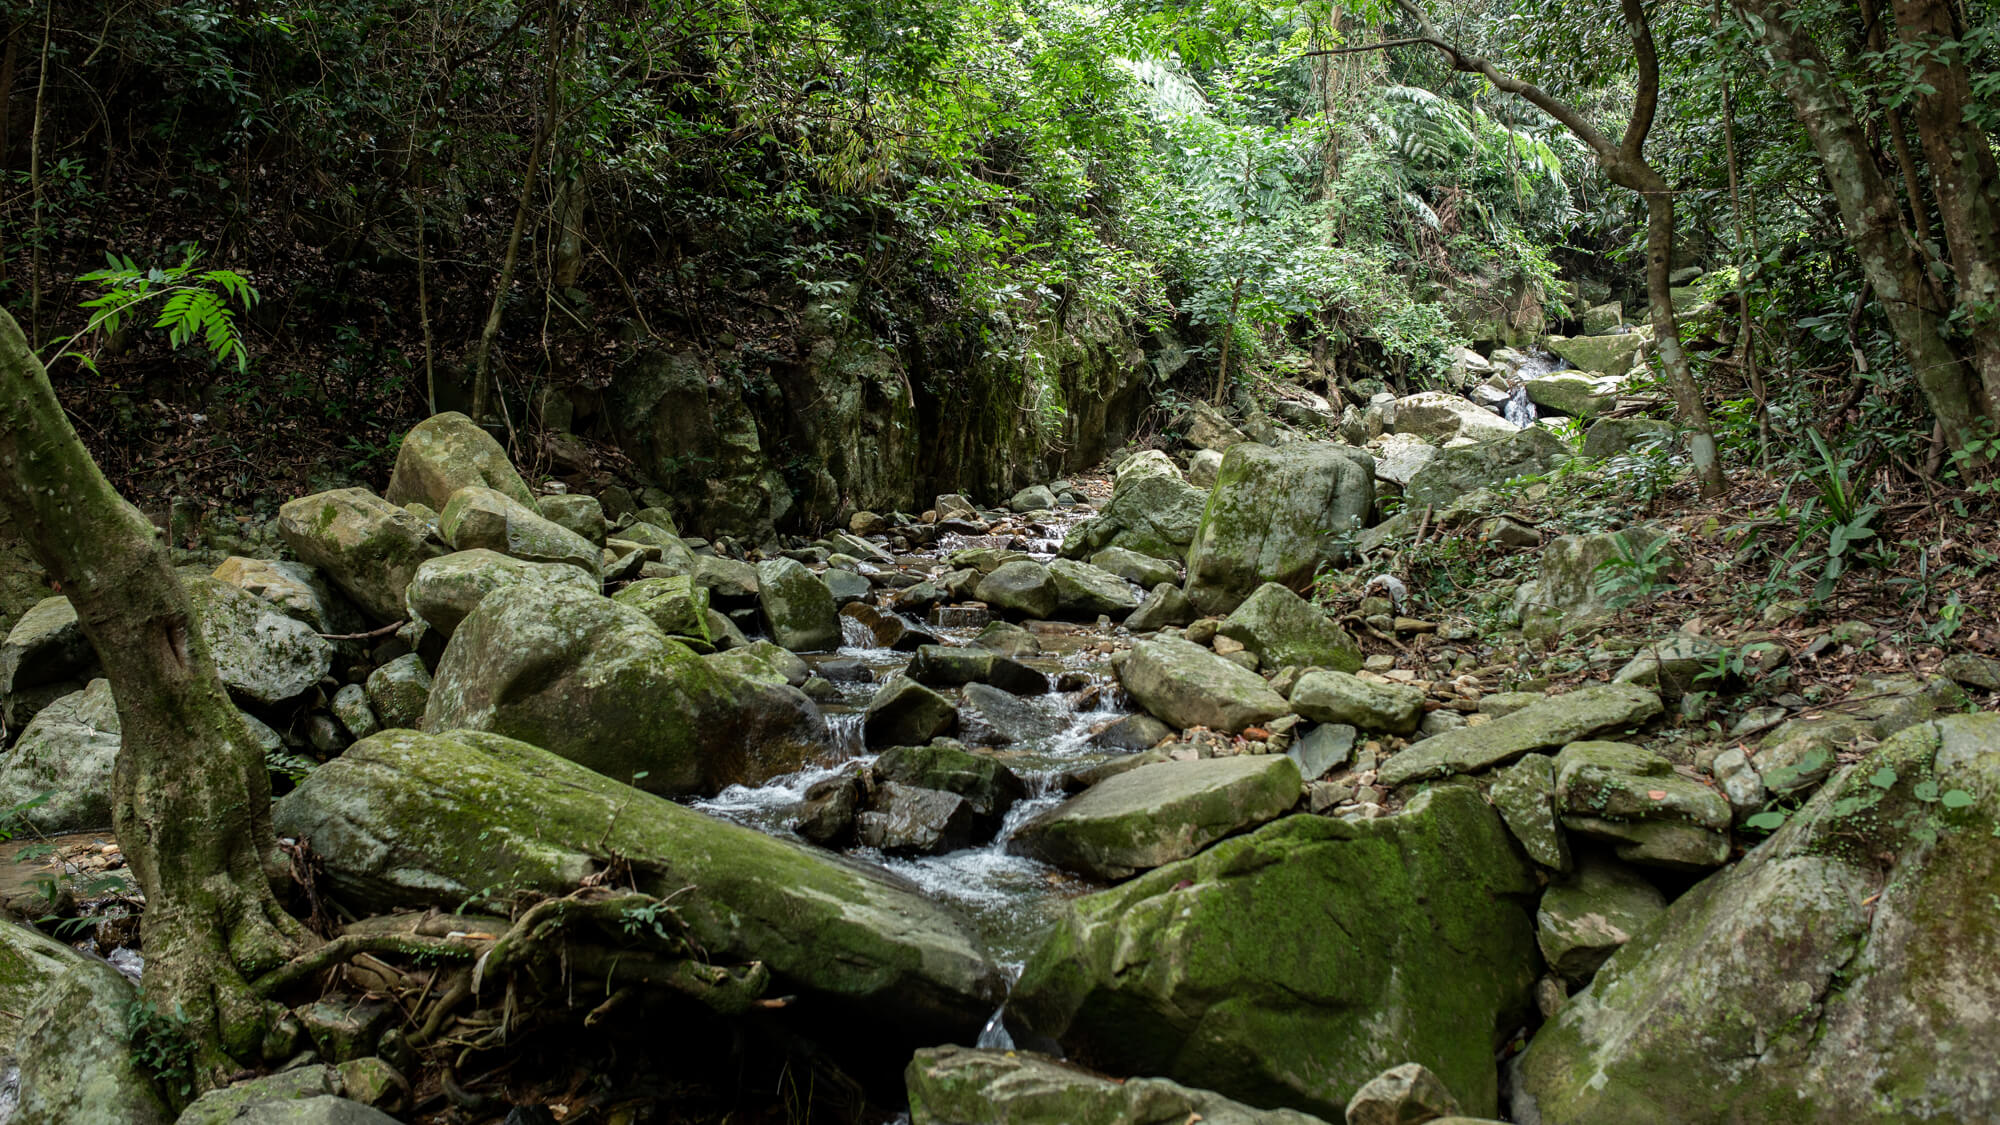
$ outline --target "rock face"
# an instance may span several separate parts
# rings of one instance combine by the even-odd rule
[[[464,551],[483,548],[525,561],[569,564],[596,578],[601,578],[603,562],[600,549],[582,536],[540,516],[535,509],[493,489],[475,486],[460,489],[440,513],[440,531],[455,550]]]
[[[405,593],[409,612],[448,639],[467,615],[493,590],[512,585],[565,586],[595,595],[600,585],[586,572],[574,566],[557,563],[540,563],[518,559],[482,547],[453,553],[426,561],[418,568]]]
[[[622,858],[642,892],[672,895],[695,940],[717,962],[763,960],[782,983],[772,992],[799,991],[871,1028],[908,1047],[975,1034],[1000,999],[1005,984],[999,971],[944,909],[867,868],[680,807],[525,744],[490,734],[464,732],[441,736],[391,730],[356,744],[275,804],[278,830],[311,837],[335,892],[360,909],[406,908],[414,902],[454,908],[468,899],[513,892],[565,894],[585,876]]]
[[[1199,524],[1208,493],[1187,483],[1166,455],[1153,449],[1130,457],[1117,468],[1112,497],[1099,515],[1078,525],[1063,544],[1063,557],[1083,558],[1110,547],[1123,548],[1152,558],[1177,562],[1184,557]]]
[[[1404,491],[1409,503],[1442,507],[1478,489],[1496,486],[1514,478],[1548,472],[1569,450],[1562,440],[1542,427],[1532,426],[1504,437],[1441,451],[1412,476]]]
[[[399,506],[417,502],[441,512],[459,490],[474,485],[499,492],[539,514],[536,499],[495,439],[463,413],[449,412],[430,417],[411,429],[404,437],[386,494],[389,503]]]
[[[1275,818],[1298,802],[1301,783],[1296,765],[1283,755],[1247,755],[1230,758],[1162,762],[1119,773],[1022,825],[1009,843],[1009,851],[1101,879],[1115,880],[1192,856],[1217,839]]]
[[[1909,728],[1839,775],[1772,837],[1733,867],[1700,883],[1609,960],[1592,983],[1539,1032],[1517,1062],[1514,1113],[1523,1122],[1603,1123],[1990,1120],[2000,1117],[2000,1073],[1993,1067],[1993,1044],[2000,1041],[2000,916],[1987,901],[2000,882],[2000,715],[1957,715]]]
[[[1561,747],[1601,732],[1639,725],[1660,714],[1663,709],[1656,694],[1630,685],[1600,685],[1546,698],[1530,706],[1481,725],[1462,728],[1426,739],[1384,761],[1380,770],[1380,781],[1392,786],[1423,778],[1477,772],[1507,763],[1531,751]]]
[[[162,1125],[174,1119],[135,1058],[128,1014],[137,994],[123,976],[107,962],[90,960],[72,966],[34,998],[19,1029],[20,1102],[12,1121],[17,1125],[67,1125],[74,1122],[117,1122],[121,1125]]]
[[[1420,795],[1400,815],[1357,821],[1291,816],[1110,890],[1081,898],[1029,960],[1008,1007],[1033,1030],[1058,1038],[1075,1059],[1116,1073],[1161,1074],[1254,1104],[1292,1106],[1336,1120],[1360,1086],[1388,1067],[1415,1061],[1431,1069],[1471,1112],[1492,1114],[1498,1101],[1494,1049],[1527,1009],[1538,962],[1529,907],[1534,881],[1493,812],[1469,786],[1440,786]]]
[[[1261,677],[1199,646],[1178,637],[1162,637],[1135,645],[1129,658],[1117,668],[1119,679],[1131,697],[1149,712],[1180,729],[1196,726],[1231,732],[1287,714],[1290,706]]]
[[[0,1056],[15,1055],[20,1028],[40,994],[67,971],[86,960],[75,950],[24,925],[0,923]]]
[[[440,660],[422,724],[425,731],[480,730],[527,741],[604,774],[658,793],[711,792],[729,783],[754,783],[797,768],[820,751],[823,724],[816,707],[794,688],[719,670],[664,634],[644,613],[601,596],[564,587],[512,586],[490,593],[460,625]]]
[[[945,1046],[919,1049],[905,1073],[912,1125],[1180,1125],[1198,1120],[1209,1125],[1326,1125],[1322,1119],[1288,1110],[1258,1110],[1207,1091],[1188,1088],[1166,1079],[1142,1078],[1114,1081],[1033,1053]]]
[[[1350,636],[1317,607],[1284,586],[1274,582],[1260,586],[1219,625],[1217,633],[1242,642],[1266,667],[1279,668],[1289,665],[1329,668],[1345,672],[1359,671],[1363,655]]]
[[[841,636],[838,613],[831,591],[801,563],[787,557],[763,562],[758,565],[759,603],[760,617],[778,645],[794,652],[824,651],[839,647]]]
[[[1334,537],[1363,528],[1374,505],[1374,460],[1358,449],[1319,442],[1296,442],[1277,449],[1249,442],[1229,448],[1187,556],[1187,596],[1202,612],[1220,614],[1233,610],[1260,585],[1270,581],[1296,589],[1309,582],[1321,563],[1338,561],[1346,555]]]
[[[281,538],[302,561],[325,572],[355,604],[375,620],[384,623],[400,620],[404,613],[406,588],[423,561],[445,552],[430,540],[430,528],[421,518],[359,487],[319,493],[290,501],[280,508],[278,527]]]
[[[47,791],[49,798],[38,807],[20,812],[21,821],[47,833],[110,826],[111,822],[110,778],[121,743],[121,724],[108,680],[96,679],[83,691],[63,696],[41,710],[22,733],[13,750],[0,763],[0,806],[9,807],[26,802]]]
[[[197,577],[183,581],[194,610],[197,627],[207,644],[219,676],[242,705],[270,706],[294,699],[315,687],[331,668],[333,648],[304,623],[284,613],[279,607],[238,587],[213,578]]]

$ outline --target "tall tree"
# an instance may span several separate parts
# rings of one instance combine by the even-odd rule
[[[157,527],[117,493],[78,438],[17,322],[0,310],[0,507],[73,605],[112,686],[123,728],[113,778],[113,817],[119,843],[148,904],[143,917],[148,993],[162,1010],[184,1014],[211,1077],[294,1048],[278,1031],[285,1009],[257,994],[250,979],[285,963],[315,939],[279,905],[271,887],[271,874],[284,870],[271,825],[269,778],[261,749],[225,692]]]

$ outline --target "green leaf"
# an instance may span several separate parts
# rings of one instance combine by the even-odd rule
[[[1894,769],[1885,765],[1873,773],[1868,779],[1869,783],[1877,788],[1886,790],[1891,788],[1898,782],[1898,775]]]
[[[1939,786],[1936,781],[1927,779],[1918,783],[1913,789],[1913,796],[1920,801],[1929,802],[1935,802],[1939,800]]]
[[[1952,789],[1942,793],[1941,804],[1948,809],[1957,809],[1969,807],[1975,803],[1975,798],[1965,790],[1959,789]],[[1995,829],[2000,832],[2000,827]]]
[[[1781,810],[1767,810],[1753,815],[1745,820],[1744,827],[1767,831],[1774,831],[1783,826],[1789,814]]]

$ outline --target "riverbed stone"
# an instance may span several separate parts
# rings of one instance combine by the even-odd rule
[[[715,667],[663,633],[642,611],[596,594],[564,587],[512,586],[491,592],[461,624],[440,658],[422,726],[431,733],[467,728],[522,739],[611,777],[666,795],[713,791],[732,783],[752,784],[797,769],[824,749],[824,724],[815,705],[795,689]]]
[[[193,607],[196,626],[206,643],[218,674],[239,704],[270,707],[293,700],[315,687],[331,668],[334,650],[313,629],[265,600],[242,589],[207,576],[185,578],[183,583]]]
[[[1016,492],[1008,501],[1008,508],[1017,513],[1023,513],[1054,508],[1056,504],[1055,494],[1046,485],[1031,485]]]
[[[704,658],[709,667],[769,684],[798,688],[806,684],[813,674],[812,666],[795,654],[767,640],[749,641],[723,652],[712,654]]]
[[[1349,1100],[1345,1112],[1345,1125],[1417,1125],[1457,1117],[1460,1106],[1443,1081],[1419,1063],[1405,1063],[1384,1072],[1368,1082]]]
[[[1301,778],[1306,781],[1316,780],[1351,760],[1359,733],[1354,726],[1337,723],[1319,723],[1293,742],[1285,752],[1298,768]]]
[[[1004,764],[987,754],[975,753],[946,744],[934,743],[923,746],[894,747],[879,755],[871,768],[876,779],[956,794],[965,799],[979,823],[979,836],[991,836],[1015,803],[1029,796],[1026,783]]]
[[[439,526],[444,537],[457,552],[483,548],[525,561],[568,564],[601,581],[603,560],[600,548],[582,536],[538,515],[535,509],[491,488],[472,486],[458,490],[441,512]]]
[[[1321,609],[1284,586],[1274,582],[1262,584],[1223,620],[1216,632],[1241,642],[1266,666],[1274,668],[1291,665],[1328,668],[1346,672],[1359,671],[1363,658],[1352,638]]]
[[[832,595],[836,606],[843,608],[850,604],[865,603],[873,594],[874,586],[870,579],[854,571],[830,566],[820,577]]]
[[[855,602],[842,607],[839,613],[858,622],[868,630],[876,647],[900,651],[913,651],[925,645],[940,643],[940,638],[897,613],[865,602]]]
[[[933,644],[919,647],[905,673],[918,683],[935,688],[960,686],[968,684],[988,684],[1016,694],[1039,695],[1048,692],[1049,681],[1044,673],[984,647]]]
[[[1066,717],[1053,714],[1020,697],[1001,688],[982,683],[971,683],[964,686],[958,708],[961,737],[968,743],[986,746],[1010,746],[1053,738],[1066,724]]]
[[[904,676],[896,676],[885,682],[871,699],[866,709],[863,729],[865,744],[871,747],[888,747],[926,744],[933,738],[950,733],[957,723],[958,713],[951,701],[936,691]]]
[[[860,843],[892,856],[936,855],[968,847],[977,840],[979,819],[966,799],[954,793],[886,781],[876,786],[871,807],[855,815],[855,832]]]
[[[1008,1008],[1033,1031],[1057,1038],[1072,1058],[1114,1073],[1161,1074],[1256,1104],[1291,1106],[1336,1120],[1361,1086],[1388,1067],[1415,1061],[1431,1069],[1471,1112],[1493,1114],[1499,1096],[1494,1051],[1530,1009],[1538,962],[1530,905],[1536,884],[1497,816],[1471,787],[1450,784],[1420,794],[1400,814],[1352,821],[1311,815],[1287,817],[1112,889],[1078,899],[1028,961]]]
[[[1545,339],[1544,346],[1578,370],[1616,377],[1629,374],[1648,339],[1645,334],[1633,332],[1591,336],[1568,337],[1553,335]]]
[[[1178,579],[1178,569],[1170,562],[1121,547],[1108,547],[1090,556],[1090,564],[1147,590],[1164,583],[1175,583]]]
[[[1412,477],[1404,489],[1407,503],[1443,507],[1482,488],[1491,488],[1519,477],[1546,473],[1569,454],[1569,447],[1551,432],[1537,425],[1501,437],[1443,450]]]
[[[107,962],[91,959],[71,965],[31,999],[19,1027],[16,1049],[20,1068],[19,1105],[12,1119],[15,1125],[68,1125],[75,1122],[117,1122],[121,1125],[164,1125],[174,1118],[133,1052],[130,1010],[138,995],[124,976]]]
[[[1658,694],[1630,685],[1597,685],[1558,695],[1546,696],[1539,702],[1509,715],[1426,739],[1387,759],[1381,766],[1380,779],[1386,785],[1394,786],[1425,778],[1480,772],[1509,762],[1531,751],[1561,747],[1602,732],[1636,727],[1663,713]]]
[[[1296,805],[1302,788],[1296,764],[1283,755],[1248,755],[1200,760],[1162,762],[1112,776],[1022,825],[1009,842],[1009,851],[1100,879],[1115,880],[1192,856],[1217,839],[1268,821]]]
[[[760,617],[775,642],[793,652],[826,651],[839,647],[841,639],[838,611],[830,590],[802,564],[789,558],[778,558],[757,564]]]
[[[1426,391],[1396,399],[1394,406],[1394,427],[1398,434],[1413,436],[1432,446],[1440,446],[1459,437],[1476,441],[1505,436],[1520,428],[1460,395],[1439,391]]]
[[[1135,633],[1151,632],[1170,626],[1184,626],[1195,620],[1198,614],[1179,586],[1169,583],[1162,583],[1151,590],[1136,609],[1125,618],[1124,627]]]
[[[1313,669],[1301,676],[1289,696],[1292,709],[1305,718],[1319,722],[1349,724],[1365,732],[1409,735],[1415,731],[1423,716],[1424,690],[1412,686],[1369,681],[1348,673],[1329,669]]]
[[[408,613],[448,639],[467,615],[493,590],[512,585],[564,586],[595,594],[600,586],[588,572],[569,564],[523,560],[482,547],[429,559],[418,568],[405,592]]]
[[[1200,726],[1231,733],[1290,712],[1290,706],[1260,676],[1180,637],[1160,637],[1135,644],[1128,658],[1117,667],[1118,678],[1134,701],[1151,713],[1179,729]]]
[[[1511,765],[1492,772],[1489,799],[1529,858],[1544,868],[1563,872],[1571,868],[1571,855],[1555,801],[1554,760],[1547,755],[1528,753]]]
[[[2000,714],[1952,715],[1907,729],[1844,771],[1741,862],[1697,884],[1627,943],[1531,1042],[1515,1066],[1515,1115],[1525,1123],[1731,1122],[1991,1120],[2000,1114],[1991,1044],[2000,1040],[2000,912],[1969,906],[2000,887]]]
[[[996,621],[988,624],[968,643],[972,646],[985,649],[1014,660],[1020,660],[1040,655],[1042,651],[1041,644],[1031,631],[1013,623],[1001,621]]]
[[[375,622],[388,623],[404,619],[406,588],[421,563],[446,551],[431,539],[431,527],[417,516],[361,487],[321,492],[290,501],[279,508],[278,534],[299,559],[323,572]]]
[[[532,746],[493,734],[388,731],[358,743],[277,802],[273,815],[280,833],[312,838],[332,891],[360,911],[406,909],[417,903],[455,910],[469,900],[492,902],[516,895],[560,896],[616,861],[642,892],[671,896],[694,941],[717,963],[763,960],[775,976],[773,993],[800,992],[903,1048],[974,1035],[1004,994],[1003,974],[943,907],[872,869],[676,805]]]
[[[415,728],[421,723],[432,685],[432,676],[421,658],[416,653],[408,653],[380,666],[370,673],[365,685],[369,704],[385,729]]]
[[[613,596],[613,600],[640,610],[664,632],[699,652],[712,649],[714,642],[708,626],[709,597],[706,589],[696,587],[689,576],[677,575],[663,578],[644,578],[626,585]]]
[[[1524,384],[1530,399],[1537,407],[1574,418],[1588,419],[1604,413],[1616,405],[1616,394],[1600,381],[1587,375],[1563,373],[1528,380]]]
[[[471,485],[497,491],[539,514],[538,502],[495,439],[463,413],[445,412],[420,422],[404,436],[386,494],[389,503],[400,505],[418,502],[442,512],[456,492]]]
[[[1055,615],[1061,600],[1056,582],[1048,567],[1030,560],[1022,559],[1003,563],[982,578],[976,586],[975,593],[978,600],[988,603],[995,611],[1035,619],[1046,619]]]
[[[1058,611],[1066,615],[1090,618],[1103,614],[1121,617],[1139,605],[1139,594],[1125,579],[1093,565],[1066,559],[1056,559],[1048,564],[1048,572],[1056,588]]]
[[[8,695],[25,688],[72,679],[96,665],[96,652],[84,633],[75,610],[67,598],[59,595],[42,599],[20,617],[0,645],[0,695]]]
[[[1115,720],[1092,736],[1091,744],[1100,748],[1138,752],[1149,750],[1175,735],[1175,729],[1151,715],[1141,712]]]
[[[918,1049],[905,1073],[912,1125],[1180,1125],[1198,1121],[1208,1125],[1327,1125],[1323,1119],[1284,1109],[1259,1109],[1161,1078],[1112,1079],[1031,1052],[946,1046]]]
[[[1586,982],[1608,958],[1666,910],[1664,895],[1636,870],[1605,858],[1589,856],[1580,859],[1572,875],[1550,885],[1543,895],[1537,912],[1537,941],[1549,968],[1574,983]]]
[[[1164,453],[1157,450],[1146,450],[1123,461],[1116,471],[1112,496],[1098,515],[1077,525],[1064,540],[1061,554],[1067,558],[1085,558],[1108,547],[1118,547],[1168,562],[1179,562],[1185,555],[1200,521],[1208,491],[1189,484]]]
[[[1309,584],[1321,565],[1341,562],[1352,554],[1344,533],[1357,532],[1366,525],[1374,504],[1374,460],[1360,449],[1323,442],[1294,442],[1279,448],[1249,442],[1229,448],[1187,556],[1187,596],[1199,611],[1215,614],[1229,613],[1266,581],[1297,589]]]

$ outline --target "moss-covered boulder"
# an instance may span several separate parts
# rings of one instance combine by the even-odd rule
[[[84,960],[67,968],[29,1002],[18,1030],[16,1050],[19,1057],[19,1102],[11,1121],[16,1125],[70,1125],[81,1122],[116,1122],[120,1125],[166,1125],[173,1117],[135,1051],[132,1009],[139,996],[118,970],[103,960]]]
[[[1538,407],[1575,418],[1589,418],[1603,413],[1616,406],[1616,394],[1591,376],[1564,373],[1528,380],[1525,385],[1530,400]]]
[[[1404,489],[1405,500],[1413,505],[1444,507],[1480,489],[1497,486],[1515,478],[1546,473],[1569,454],[1569,448],[1551,432],[1539,426],[1531,426],[1508,435],[1440,451],[1410,478]]]
[[[408,653],[376,668],[369,674],[364,688],[370,707],[384,728],[416,728],[421,723],[433,683],[432,676],[421,658],[415,653]]]
[[[1002,997],[1005,978],[945,909],[872,869],[675,805],[524,743],[487,733],[388,731],[356,744],[275,804],[274,819],[281,832],[312,838],[333,894],[357,911],[392,910],[425,903],[451,910],[470,900],[500,905],[517,895],[561,895],[613,865],[641,891],[672,897],[695,942],[716,962],[761,960],[779,980],[773,991],[801,993],[800,1018],[822,1018],[833,1028],[865,1026],[903,1049],[975,1033]]]
[[[777,558],[757,564],[760,618],[776,644],[793,652],[825,651],[837,648],[841,641],[839,614],[830,589],[800,562],[789,558]]]
[[[273,604],[286,614],[303,622],[321,633],[338,634],[362,631],[358,615],[344,600],[337,598],[313,569],[301,563],[229,556],[211,572],[211,577],[238,587]]]
[[[1289,1106],[1338,1120],[1349,1097],[1383,1069],[1414,1060],[1434,1071],[1470,1111],[1492,1114],[1498,1101],[1494,1050],[1525,1013],[1538,966],[1530,904],[1536,882],[1494,813],[1470,786],[1441,786],[1421,795],[1399,815],[1360,821],[1290,816],[1107,891],[1080,898],[1026,964],[1008,1008],[1032,1030],[1058,1038],[1073,1058],[1116,1074],[1158,1074],[1260,1106]]]
[[[479,730],[521,739],[605,774],[657,793],[712,792],[734,782],[752,784],[797,768],[824,750],[824,724],[815,706],[796,689],[720,670],[662,632],[643,612],[596,594],[559,586],[509,586],[490,593],[458,627],[440,660],[422,724],[424,731]]]
[[[1545,342],[1546,348],[1579,370],[1611,376],[1622,376],[1629,373],[1649,340],[1643,332],[1576,337],[1548,336]]]
[[[1416,438],[1429,445],[1439,445],[1461,437],[1476,440],[1504,437],[1519,428],[1461,395],[1440,391],[1426,391],[1396,399],[1393,412],[1395,433]]]
[[[919,1049],[905,1073],[912,1125],[1178,1125],[1198,1121],[1211,1125],[1325,1125],[1323,1119],[1287,1110],[1258,1110],[1215,1094],[1156,1077],[1115,1081],[1065,1063],[1027,1052],[944,1046]]]
[[[908,676],[917,682],[933,688],[957,687],[968,684],[988,684],[1016,694],[1039,695],[1048,692],[1049,682],[1046,674],[1001,653],[976,643],[964,646],[929,644],[919,646],[907,670]]]
[[[1151,449],[1124,460],[1116,471],[1112,496],[1098,515],[1077,525],[1065,539],[1061,553],[1067,558],[1085,558],[1112,546],[1177,564],[1184,556],[1196,532],[1208,492],[1188,484],[1164,453]]]
[[[403,619],[407,586],[422,562],[444,553],[444,547],[431,541],[431,529],[423,519],[363,489],[351,488],[318,493],[288,502],[279,509],[278,527],[281,538],[302,561],[325,572],[342,591],[374,620],[386,623]]]
[[[1424,716],[1425,691],[1414,686],[1365,680],[1349,673],[1328,669],[1312,669],[1299,678],[1289,697],[1293,709],[1301,716],[1322,723],[1348,724],[1368,733],[1413,734]]]
[[[0,808],[24,804],[46,793],[46,800],[18,814],[20,821],[45,833],[107,827],[111,824],[110,780],[121,743],[121,723],[108,680],[95,679],[85,690],[62,696],[41,709],[22,732],[11,752],[0,760]]]
[[[1100,879],[1115,880],[1192,856],[1217,839],[1273,819],[1297,803],[1301,787],[1299,771],[1291,759],[1282,755],[1247,755],[1234,757],[1156,763],[1114,775],[1022,825],[1009,842],[1009,851]]]
[[[457,552],[483,548],[525,561],[569,564],[601,580],[603,557],[601,549],[580,535],[540,516],[536,510],[494,489],[478,486],[459,489],[440,513],[439,526],[444,537]]]
[[[974,753],[944,743],[891,748],[879,755],[870,769],[876,780],[953,793],[965,799],[978,822],[978,835],[992,835],[1015,803],[1029,796],[1025,781],[991,755]]]
[[[1146,589],[1165,583],[1175,583],[1178,579],[1178,569],[1174,563],[1124,548],[1115,546],[1105,548],[1090,556],[1091,565]]]
[[[979,580],[975,589],[975,596],[990,605],[996,612],[1034,619],[1046,619],[1055,616],[1060,603],[1056,582],[1048,568],[1041,563],[1025,559],[1003,562]]]
[[[1626,743],[1603,741],[1578,741],[1565,746],[1555,759],[1556,800],[1564,813],[1624,821],[1676,821],[1719,832],[1728,830],[1732,814],[1725,797],[1718,791],[1694,779],[1680,775],[1665,757]]]
[[[1425,778],[1480,772],[1507,763],[1531,751],[1561,747],[1601,732],[1633,728],[1659,715],[1663,709],[1657,694],[1631,685],[1598,685],[1543,698],[1540,702],[1477,726],[1470,726],[1429,737],[1384,761],[1378,775],[1384,784],[1394,786]]]
[[[1360,670],[1363,656],[1352,638],[1321,609],[1284,586],[1272,581],[1260,586],[1225,618],[1216,631],[1244,644],[1268,668],[1280,668],[1292,665],[1335,669],[1346,673]]]
[[[1274,582],[1296,589],[1306,586],[1323,563],[1340,562],[1352,552],[1344,535],[1365,527],[1374,504],[1374,460],[1360,449],[1323,442],[1296,442],[1277,448],[1247,442],[1228,449],[1187,556],[1187,596],[1203,613],[1224,614],[1236,609],[1260,584]]]
[[[1587,458],[1602,459],[1628,454],[1638,449],[1671,445],[1675,432],[1672,423],[1655,419],[1637,418],[1601,418],[1591,424],[1585,434],[1582,455]]]
[[[1568,870],[1571,865],[1571,855],[1555,804],[1553,758],[1529,752],[1512,765],[1492,772],[1488,797],[1528,856],[1541,866],[1558,871]]]
[[[1231,732],[1287,714],[1291,707],[1265,680],[1231,661],[1179,637],[1162,637],[1136,644],[1127,659],[1116,668],[1119,680],[1133,700],[1153,715],[1180,729],[1198,726]]]
[[[615,601],[638,609],[649,617],[662,631],[700,651],[712,649],[715,643],[707,622],[710,603],[708,591],[694,585],[691,578],[684,574],[669,577],[645,578],[627,585],[612,596]]]
[[[1643,576],[1630,566],[1621,569],[1636,581],[1623,589],[1602,589],[1603,579],[1621,571],[1620,561],[1657,558],[1664,567],[1673,564],[1672,546],[1654,546],[1669,533],[1652,525],[1640,525],[1615,532],[1583,533],[1561,536],[1542,546],[1537,580],[1521,585],[1514,601],[1525,631],[1546,636],[1592,624],[1612,612],[1614,596],[1635,598],[1643,593]],[[1665,585],[1656,574],[1656,585]]]
[[[1738,863],[1699,884],[1610,958],[1589,986],[1537,1033],[1515,1067],[1515,1118],[1526,1123],[1649,1125],[1673,1122],[1978,1121],[2000,1119],[2000,1074],[1992,1062],[2000,1034],[2000,913],[1991,906],[2000,889],[2000,714],[1958,715],[1910,728],[1837,776],[1779,831]]]
[[[65,972],[87,958],[69,947],[25,925],[0,922],[0,1057],[15,1055],[20,1026],[40,994]]]
[[[1124,578],[1091,564],[1065,559],[1055,559],[1047,568],[1056,590],[1058,612],[1066,616],[1088,618],[1104,615],[1121,617],[1136,607],[1140,599],[1139,592]]]
[[[539,513],[536,499],[495,439],[463,413],[445,412],[434,416],[413,427],[404,437],[386,494],[389,501],[398,506],[416,502],[442,512],[456,492],[471,485],[495,490]]]
[[[183,581],[194,610],[196,626],[205,641],[217,672],[236,700],[244,706],[272,706],[296,699],[316,687],[332,666],[333,647],[315,633],[312,627],[283,612],[279,607],[236,586],[202,575]]]
[[[563,586],[594,594],[600,586],[586,571],[563,563],[539,563],[512,557],[482,547],[426,560],[412,578],[405,595],[409,613],[447,639],[490,592],[510,585]]]
[[[7,695],[21,689],[70,679],[94,667],[97,657],[81,626],[76,612],[66,597],[58,595],[40,600],[17,620],[0,645],[0,695]]]
[[[595,497],[582,494],[556,494],[538,497],[537,505],[543,517],[581,536],[593,544],[602,546],[607,539],[608,523],[601,502]]]

